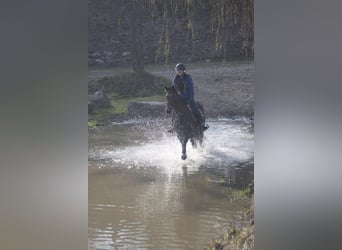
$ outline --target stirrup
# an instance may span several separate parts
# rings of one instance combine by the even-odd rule
[[[206,125],[204,124],[205,123],[201,124],[201,127],[203,131],[207,130],[209,127],[210,126]]]

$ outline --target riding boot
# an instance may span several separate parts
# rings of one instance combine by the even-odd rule
[[[205,120],[203,116],[200,114],[201,115],[197,116],[198,125],[199,123],[202,130],[203,131],[207,130],[209,127],[209,126],[205,124]]]
[[[199,123],[202,130],[204,131],[208,129],[209,127],[209,126],[205,124],[205,119],[203,114],[201,112],[199,118]]]
[[[204,122],[202,122],[201,125],[201,129],[204,131],[208,129],[209,127],[207,124],[206,126]]]
[[[191,110],[198,124],[200,124],[201,130],[204,131],[208,129],[210,127],[207,125],[205,125],[205,121],[204,114],[199,110],[197,106],[193,105],[193,107],[191,107]]]

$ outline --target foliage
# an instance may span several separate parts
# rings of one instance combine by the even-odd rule
[[[251,198],[251,194],[249,190],[248,189],[244,189],[244,190],[235,191],[230,195],[232,196],[232,200],[241,200],[249,198]]]
[[[162,48],[165,58],[165,63],[168,63],[171,52],[170,39],[171,39],[169,30],[173,27],[169,25],[180,17],[178,16],[187,16],[187,26],[191,39],[192,47],[194,47],[195,43],[199,38],[198,27],[198,20],[203,10],[208,10],[210,13],[210,19],[211,29],[215,36],[215,48],[223,52],[223,58],[225,62],[230,51],[227,51],[233,41],[233,37],[237,34],[241,37],[240,49],[242,54],[248,58],[253,58],[254,52],[254,0],[218,0],[214,1],[206,0],[178,0],[164,1],[150,0],[153,16],[158,15],[162,16],[164,27],[164,29],[160,39],[160,44],[164,47]]]
[[[218,57],[224,61],[231,60],[233,55],[239,54],[241,59],[253,59],[254,51],[254,0],[169,0],[165,1],[151,0],[107,0],[101,1],[89,0],[89,26],[90,34],[96,34],[96,36],[90,35],[89,40],[91,44],[104,43],[108,49],[115,42],[122,47],[121,41],[126,41],[125,48],[131,51],[131,59],[125,62],[130,62],[135,72],[141,71],[145,60],[143,52],[149,47],[148,58],[154,57],[156,63],[162,61],[167,65],[172,61],[178,61],[185,49],[187,53],[191,53],[191,57],[201,60],[207,58],[205,49],[199,44],[210,43],[210,51],[216,50]],[[158,37],[160,42],[154,41],[151,47],[151,41],[144,39],[146,24],[151,25],[155,28],[153,34],[150,38]],[[112,34],[105,33],[110,30]],[[183,41],[183,47],[179,41]],[[95,29],[97,33],[92,33]]]

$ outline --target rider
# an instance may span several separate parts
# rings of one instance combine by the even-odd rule
[[[175,77],[173,79],[172,84],[176,89],[178,93],[181,97],[184,102],[191,110],[194,116],[201,126],[203,130],[203,131],[209,128],[209,126],[205,125],[204,120],[204,116],[200,111],[197,106],[194,99],[194,92],[193,81],[190,75],[185,72],[185,65],[181,63],[178,63],[175,67],[176,73]]]

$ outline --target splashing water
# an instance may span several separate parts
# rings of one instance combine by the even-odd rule
[[[231,165],[238,162],[242,162],[250,160],[253,156],[253,135],[251,131],[252,123],[249,121],[226,119],[220,119],[216,120],[209,120],[208,123],[210,127],[205,133],[203,147],[198,146],[195,150],[189,141],[187,145],[187,151],[188,159],[184,161],[180,159],[181,153],[181,145],[175,134],[171,134],[166,133],[165,124],[151,124],[137,125],[137,122],[132,122],[133,128],[133,134],[143,134],[147,139],[134,140],[133,145],[126,146],[118,148],[111,147],[93,148],[89,153],[90,159],[105,159],[110,166],[114,167],[120,165],[129,168],[138,168],[152,166],[166,169],[171,169],[184,164],[188,167],[198,168],[199,166],[208,165],[212,166]],[[122,126],[129,124],[127,122],[123,124],[115,124]]]
[[[114,124],[110,127],[105,127],[90,131],[89,136],[89,227],[88,231],[89,243],[89,249],[161,249],[166,247],[176,249],[204,249],[209,239],[222,232],[236,216],[240,216],[242,209],[247,205],[242,201],[229,202],[230,187],[239,186],[241,182],[247,183],[249,177],[244,167],[253,162],[253,125],[250,120],[242,119],[227,119],[207,120],[210,127],[205,133],[203,146],[193,150],[190,141],[187,146],[187,153],[188,157],[185,161],[181,160],[181,145],[175,134],[166,133],[169,122],[164,120],[134,120]]]

